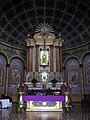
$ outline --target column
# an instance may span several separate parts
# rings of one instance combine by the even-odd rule
[[[63,70],[62,65],[62,46],[59,47],[59,51],[60,57],[59,55],[60,66],[60,70],[59,68],[60,75],[59,73],[60,77],[60,81],[63,81],[63,73],[62,68]]]
[[[53,71],[53,46],[50,46],[50,71]]]
[[[5,91],[5,95],[8,95],[9,84],[9,80],[8,75],[9,77],[9,72],[10,64],[6,64],[6,84]]]
[[[30,74],[30,47],[29,45],[28,54],[28,71]]]
[[[82,94],[85,94],[84,82],[83,75],[83,64],[78,65],[80,66],[80,71],[81,75],[80,73],[81,81],[81,90]]]
[[[56,79],[56,49],[54,45],[53,48],[53,67],[54,75],[54,79]]]
[[[60,68],[61,70],[61,65],[60,52],[60,46],[58,46],[59,52],[59,60],[58,71],[59,75],[58,73],[59,79],[60,80],[61,75]]]
[[[62,45],[64,41],[61,37],[61,34],[59,34],[58,44],[59,46],[59,60],[60,66],[59,64],[60,68],[59,70],[60,74],[60,81],[63,81],[63,77],[62,64]]]
[[[56,72],[58,72],[59,68],[58,70],[58,66],[59,62],[58,64],[59,56],[59,51],[57,46],[56,49]]]
[[[39,55],[38,57],[39,53],[38,55],[39,50],[39,46],[37,44],[36,49],[36,60],[35,64],[36,62],[35,67],[36,65],[35,69],[37,73],[38,71],[38,59]]]
[[[35,70],[36,65],[35,67],[36,63],[35,65],[36,61],[36,45],[35,47],[34,45],[33,49],[32,53],[33,51],[32,58],[32,63],[33,61],[32,65],[33,64],[32,68],[33,74],[33,78],[35,78],[35,76],[36,68]]]
[[[33,71],[33,47],[31,45],[30,52],[30,71]]]
[[[26,63],[25,74],[24,87],[24,93],[26,96],[27,92],[27,84],[26,84],[28,80],[28,76],[29,66],[29,46],[27,46],[26,51]]]
[[[28,55],[28,46],[26,49],[26,75],[28,71],[28,62],[29,64]]]
[[[60,71],[62,74],[62,47],[60,45]]]

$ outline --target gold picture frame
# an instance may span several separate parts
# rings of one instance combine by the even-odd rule
[[[40,53],[40,66],[49,66],[49,51],[47,50],[41,50]]]

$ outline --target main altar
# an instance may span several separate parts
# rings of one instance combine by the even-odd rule
[[[64,101],[65,103],[65,96],[54,96],[48,95],[50,96],[23,96],[23,101],[26,101],[27,102],[27,106],[26,111],[63,111],[62,105]]]
[[[21,99],[27,103],[27,105],[26,111],[63,111],[62,105],[66,98],[65,95],[61,95],[61,93],[60,88],[63,82],[63,77],[64,77],[63,73],[62,56],[62,44],[64,40],[61,38],[61,34],[60,33],[57,39],[55,35],[52,26],[48,25],[50,24],[40,24],[37,28],[35,32],[35,34],[32,38],[29,33],[28,36],[26,40],[25,40],[27,44],[26,63],[26,71],[25,76],[26,74],[25,82],[25,84],[24,82],[26,88],[24,92],[24,96]]]
[[[47,23],[48,24],[43,23],[45,24],[41,24],[36,28],[35,35],[33,35],[33,38],[29,33],[27,39],[25,39],[27,47],[26,60],[26,76],[25,80],[28,87],[28,90],[35,89],[49,89],[47,88],[56,89],[60,89],[61,83],[62,85],[64,75],[63,74],[62,56],[62,44],[64,40],[61,37],[61,33],[56,39],[56,37],[53,30],[52,26],[51,26]],[[33,84],[32,80],[35,79],[37,80],[36,86],[33,86]],[[53,81],[52,83],[53,78],[55,80],[56,78],[57,82],[55,83],[55,87],[53,87]]]

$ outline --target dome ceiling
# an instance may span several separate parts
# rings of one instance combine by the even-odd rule
[[[55,33],[56,37],[57,37],[59,33],[61,34],[64,41],[64,49],[65,49],[73,47],[86,43],[90,41],[90,0],[0,0],[0,41],[2,44],[2,42],[10,45],[25,49],[25,39],[26,39],[28,34],[30,34],[32,38],[38,25],[45,22],[51,25]]]

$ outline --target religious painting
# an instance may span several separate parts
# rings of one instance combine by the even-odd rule
[[[3,76],[4,78],[3,71],[3,67],[0,66],[0,85],[2,85],[3,81]]]
[[[90,65],[88,65],[86,69],[86,81],[87,85],[90,85]]]
[[[68,73],[68,85],[71,85],[69,84],[74,85],[79,85],[80,83],[80,72],[78,68],[73,68],[69,70]]]
[[[46,66],[44,65],[49,65],[49,51],[45,50],[41,50],[40,53],[40,65],[44,66],[42,65]]]
[[[10,84],[14,84],[18,85],[20,83],[21,79],[21,71],[20,70],[16,68],[12,68],[11,70],[10,68],[9,78],[9,82]]]

